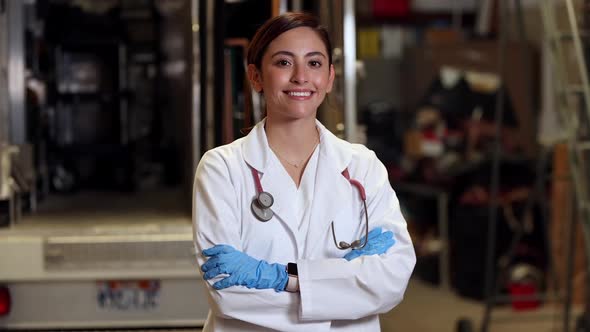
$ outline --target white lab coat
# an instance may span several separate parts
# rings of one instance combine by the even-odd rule
[[[287,188],[295,186],[269,148],[262,121],[245,137],[205,153],[197,168],[194,186],[193,217],[195,248],[200,267],[207,259],[200,252],[217,244],[227,244],[257,259],[263,259],[271,263],[298,263],[300,293],[278,292],[272,289],[260,290],[237,286],[218,291],[209,286],[218,279],[206,282],[209,296],[210,312],[204,331],[380,331],[378,314],[388,312],[401,301],[415,264],[415,254],[397,198],[389,183],[386,169],[372,151],[361,145],[349,143],[336,137],[317,121],[321,139],[309,228],[305,234],[300,233],[292,192]],[[362,256],[350,261],[341,258],[349,251],[336,249],[329,224],[334,220],[337,240],[351,242],[364,234],[364,219],[363,205],[358,192],[341,173],[347,167],[352,178],[360,181],[366,190],[370,229],[380,226],[394,232],[396,243],[383,255]],[[259,171],[263,189],[274,196],[273,210],[275,215],[268,223],[260,222],[251,212],[250,205],[256,194],[256,187],[250,166]]]

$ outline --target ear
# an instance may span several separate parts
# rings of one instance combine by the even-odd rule
[[[333,85],[335,77],[335,70],[333,64],[331,64],[330,67],[329,79],[328,84],[326,91],[326,93],[330,93],[333,87]]]
[[[262,79],[261,74],[254,64],[249,64],[247,68],[247,72],[248,78],[252,87],[255,91],[259,93],[262,92]]]

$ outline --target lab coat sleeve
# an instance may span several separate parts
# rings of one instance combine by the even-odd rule
[[[194,185],[193,204],[193,230],[195,250],[199,268],[207,259],[202,255],[202,251],[217,244],[228,244],[239,250],[243,250],[240,238],[240,220],[238,216],[240,207],[238,202],[237,189],[233,183],[224,151],[213,151],[208,152],[202,157],[196,172]],[[224,318],[234,319],[273,329],[281,329],[277,321],[271,317],[284,316],[290,312],[296,313],[297,303],[290,297],[296,295],[283,292],[279,293],[271,289],[266,290],[250,289],[240,286],[236,286],[221,290],[215,290],[211,285],[222,277],[205,281],[209,295],[211,308],[214,315]],[[291,321],[297,321],[297,316],[292,316]]]
[[[209,150],[201,159],[196,171],[193,192],[193,223],[195,247],[200,267],[206,259],[201,254],[203,250],[218,244],[225,244],[233,246],[236,250],[242,250],[240,238],[240,226],[238,214],[238,197],[231,179],[229,168],[223,153],[217,150]]]
[[[298,260],[298,266],[301,302],[300,309],[300,319],[304,321],[317,320],[350,320],[387,312],[397,305],[402,299],[416,261],[414,249],[408,232],[406,223],[401,213],[399,202],[389,182],[387,171],[384,166],[371,151],[365,152],[370,155],[366,174],[364,178],[369,214],[370,230],[380,226],[385,230],[393,230],[396,243],[383,255],[362,256],[351,261],[337,259]]]

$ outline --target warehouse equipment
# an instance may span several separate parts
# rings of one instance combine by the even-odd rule
[[[583,230],[586,258],[586,304],[584,312],[578,320],[576,331],[590,331],[590,298],[588,291],[590,287],[590,184],[588,177],[590,150],[590,88],[588,76],[587,56],[586,52],[589,45],[587,31],[580,28],[589,28],[588,13],[590,2],[585,0],[576,3],[572,0],[564,1],[567,14],[567,23],[564,28],[559,25],[559,17],[560,11],[556,9],[556,2],[547,0],[541,6],[546,37],[549,43],[555,78],[556,100],[556,108],[566,135],[568,150],[571,181],[574,191],[576,214],[574,218],[580,222]],[[573,235],[570,242],[570,255],[568,255],[568,281],[564,322],[563,329],[569,332],[569,320],[571,313],[573,258]]]
[[[500,294],[502,287],[501,282],[507,271],[507,264],[514,256],[516,246],[523,235],[522,229],[518,229],[513,236],[511,243],[507,252],[497,262],[495,256],[497,247],[495,243],[498,218],[496,204],[491,203],[489,208],[486,283],[486,297],[485,310],[481,322],[480,331],[485,332],[489,330],[492,320],[492,310],[496,305],[508,303],[512,301],[529,301],[556,300],[564,302],[564,331],[570,331],[568,326],[571,306],[571,287],[567,289],[564,298],[555,284],[549,285],[545,294],[538,291],[528,296],[511,295],[507,297]],[[560,63],[564,60],[561,49],[556,43],[562,40],[555,28],[555,1],[547,0],[541,6],[547,37],[551,44],[555,62],[552,66],[558,76],[554,85],[559,89],[558,108],[568,129],[568,142],[570,149],[570,161],[572,168],[573,181],[576,185],[576,192],[577,202],[587,202],[588,196],[587,192],[588,186],[581,173],[584,168],[578,154],[581,150],[578,121],[580,117],[577,110],[579,106],[574,105],[571,98],[564,98],[565,93],[584,92],[580,84],[574,89],[563,89],[567,81]],[[533,192],[529,196],[525,210],[532,209],[535,204],[543,205],[546,198],[545,190],[547,178],[545,171],[548,167],[550,149],[541,146],[537,148],[536,163],[536,180]],[[494,164],[491,177],[491,191],[492,201],[498,201],[500,180],[499,162],[502,157],[501,144],[501,132],[500,128],[503,118],[502,100],[505,96],[500,92],[496,106],[495,118],[496,128],[496,147],[494,153]],[[510,2],[499,2],[499,9],[500,14],[498,52],[500,73],[505,62],[507,34],[510,28],[509,24],[511,16],[508,7]],[[520,41],[525,41],[524,24],[522,6],[520,0],[514,0],[513,6],[517,21]],[[459,332],[470,331],[474,330],[471,321],[465,319],[458,321],[457,328]],[[547,256],[549,278],[555,283],[555,267],[550,252]],[[548,233],[547,211],[542,213],[546,247],[551,248]],[[575,22],[575,17],[571,16],[572,40],[579,45],[579,35]],[[584,204],[578,204],[581,220],[587,218],[588,208],[583,208]],[[584,75],[585,89],[588,90],[586,68],[578,70]],[[568,10],[573,16],[573,2],[568,0],[567,4]],[[580,48],[580,59],[583,64],[583,55]],[[571,285],[571,273],[567,278]],[[503,321],[517,320],[511,317]],[[548,317],[555,319],[554,314]],[[570,268],[572,263],[570,258],[569,264]],[[570,244],[570,251],[574,248]],[[589,229],[585,227],[586,234]]]

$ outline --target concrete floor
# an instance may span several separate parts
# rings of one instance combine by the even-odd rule
[[[429,332],[447,332],[456,331],[457,319],[468,318],[474,323],[475,331],[479,331],[479,325],[483,316],[485,307],[483,303],[459,297],[453,292],[443,290],[417,279],[412,279],[408,287],[404,301],[390,312],[381,316],[382,332],[412,331]],[[492,312],[492,318],[489,331],[494,332],[504,331],[535,332],[554,332],[563,331],[562,306],[557,305],[545,305],[541,308],[524,312],[520,311],[514,311],[509,307],[495,308]],[[572,318],[570,325],[572,331],[576,314]],[[580,312],[581,308],[575,308],[576,313]]]

